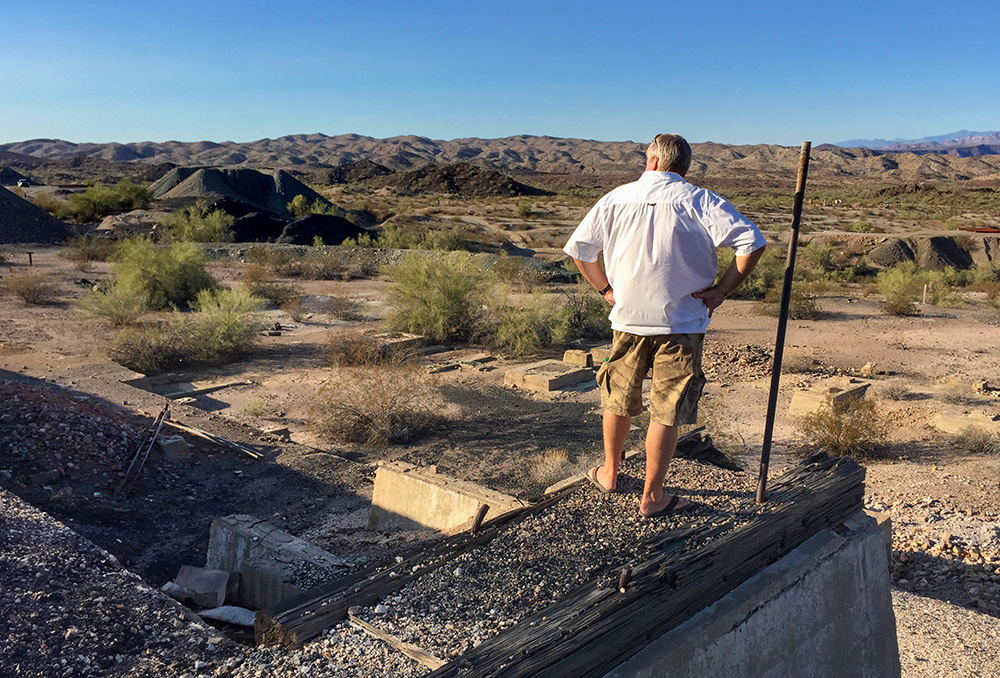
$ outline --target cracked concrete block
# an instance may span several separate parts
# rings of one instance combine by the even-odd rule
[[[481,505],[486,504],[491,506],[487,518],[491,518],[523,505],[515,498],[466,481],[461,481],[433,471],[429,468],[418,467],[402,462],[388,462],[379,466],[376,473],[369,528],[380,531],[424,529],[451,531],[472,521]]]
[[[612,346],[610,345],[592,348],[590,351],[594,365],[599,365],[611,356],[612,352]]]
[[[207,561],[207,567],[241,574],[236,601],[242,607],[260,609],[273,606],[288,598],[323,584],[342,573],[347,564],[340,558],[284,531],[267,522],[248,515],[232,515],[212,521]]]
[[[172,435],[170,436],[159,436],[156,441],[158,446],[162,452],[165,459],[177,460],[182,459],[189,459],[191,456],[190,447],[182,435]]]
[[[594,379],[594,373],[591,369],[568,366],[563,362],[558,360],[546,360],[506,371],[504,379],[505,385],[517,387],[535,391],[546,392]]]
[[[871,382],[846,378],[833,378],[818,382],[807,388],[797,390],[793,394],[788,411],[788,416],[805,416],[811,414],[832,403],[838,405],[854,400],[859,400],[864,398]]]
[[[374,341],[380,345],[383,355],[388,355],[395,354],[400,355],[416,351],[420,348],[424,341],[424,337],[420,335],[398,332],[390,332],[388,333],[381,333],[373,335]]]
[[[593,359],[590,352],[577,349],[570,349],[565,351],[562,360],[564,362],[574,365],[586,367],[591,367],[593,364]]]

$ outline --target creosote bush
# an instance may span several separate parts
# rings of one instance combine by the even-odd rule
[[[196,311],[186,314],[175,311],[168,320],[123,329],[113,339],[109,354],[112,360],[138,372],[152,374],[185,365],[197,364],[218,365],[246,355],[256,346],[261,327],[258,311],[263,308],[264,301],[241,288],[236,289],[202,290],[193,304]]]
[[[369,367],[383,363],[387,359],[382,349],[382,345],[369,335],[355,332],[339,332],[331,334],[326,344],[331,367],[356,367],[365,366]]]
[[[53,299],[56,289],[54,284],[42,272],[31,270],[24,271],[13,271],[5,276],[5,283],[9,291],[22,299],[26,304],[37,305],[48,303]]]
[[[802,434],[809,442],[809,447],[824,451],[834,456],[846,455],[858,458],[877,458],[887,445],[888,427],[885,419],[881,417],[875,400],[869,397],[856,399],[843,403],[829,403],[818,410],[803,417],[799,427]]]
[[[85,317],[102,317],[116,326],[123,327],[133,323],[145,312],[147,305],[147,296],[146,291],[124,285],[113,279],[103,290],[93,290],[84,296],[79,303],[79,309]]]
[[[318,404],[312,409],[312,422],[318,432],[329,440],[374,445],[411,442],[433,428],[439,419],[438,415],[443,403],[430,377],[418,363],[397,358],[369,366],[338,369],[334,378],[320,391]]]
[[[105,187],[100,182],[87,187],[83,192],[70,195],[67,203],[59,204],[56,216],[72,219],[79,223],[88,223],[111,214],[148,207],[151,200],[151,194],[146,186],[134,183],[129,177],[121,179],[114,187]],[[44,210],[48,207],[40,205]]]
[[[172,212],[165,217],[164,224],[171,239],[182,242],[230,242],[233,238],[231,229],[234,223],[234,218],[223,210],[208,210],[203,204],[192,207],[186,207],[178,211]]]
[[[145,309],[158,310],[170,307],[185,307],[191,304],[202,290],[216,288],[216,283],[205,269],[205,255],[194,243],[178,243],[166,248],[158,248],[146,237],[120,241],[111,257],[114,283],[130,295],[146,294]]]
[[[469,255],[462,253],[450,253],[439,257],[430,257],[412,254],[405,255],[390,271],[390,276],[396,281],[388,293],[389,310],[387,319],[391,328],[425,335],[429,341],[468,340],[473,336],[481,309],[490,291],[491,281],[489,274]]]
[[[116,244],[114,240],[90,234],[75,236],[67,240],[64,244],[64,248],[61,254],[75,265],[78,270],[85,272],[89,270],[92,263],[96,261],[106,261],[114,250]]]
[[[819,306],[812,295],[793,285],[790,296],[788,309],[789,319],[807,319],[812,320],[818,318],[820,314]],[[754,313],[776,317],[780,314],[781,287],[777,286],[771,289],[763,299],[752,306]]]

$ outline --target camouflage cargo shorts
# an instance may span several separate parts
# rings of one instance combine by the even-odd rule
[[[641,336],[615,331],[611,356],[600,366],[597,377],[604,409],[620,416],[636,416],[642,412],[642,383],[651,368],[652,380],[650,394],[650,417],[652,421],[668,426],[696,424],[698,404],[705,382],[701,364],[704,334],[677,334],[650,336]]]

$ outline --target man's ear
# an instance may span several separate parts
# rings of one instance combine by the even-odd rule
[[[657,171],[658,167],[658,158],[656,155],[647,157],[646,165],[645,166],[645,170],[650,171]]]

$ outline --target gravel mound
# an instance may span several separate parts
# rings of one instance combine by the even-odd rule
[[[0,167],[0,186],[12,186],[17,185],[17,182],[28,179],[24,175],[9,167]]]
[[[277,170],[269,174],[250,169],[187,168],[175,168],[149,187],[154,199],[201,199],[221,196],[255,208],[247,211],[263,211],[284,217],[291,217],[287,205],[298,195],[303,195],[309,204],[318,201],[325,206],[330,206],[329,201],[283,170]]]
[[[916,260],[918,267],[922,270],[943,270],[947,267],[963,270],[970,268],[973,263],[971,255],[965,250],[959,247],[953,238],[945,236],[917,239]]]
[[[902,239],[892,239],[880,245],[867,254],[867,258],[871,264],[880,267],[889,268],[908,261],[914,261],[915,257],[913,244],[911,241]]]
[[[70,227],[33,204],[6,189],[0,188],[0,244],[28,243],[51,244],[59,244],[72,234]]]

